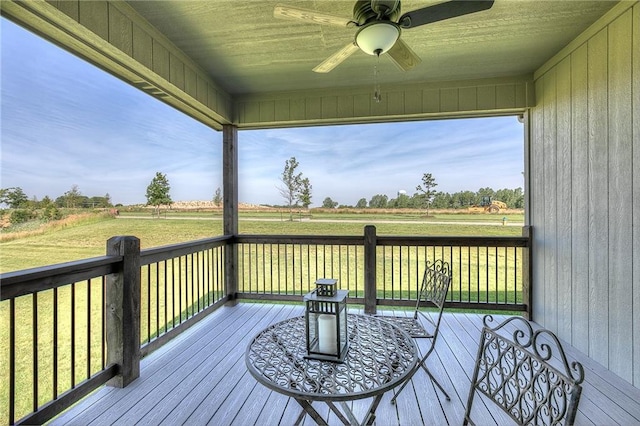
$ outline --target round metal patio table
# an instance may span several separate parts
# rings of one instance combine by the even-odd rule
[[[381,318],[365,315],[348,314],[349,347],[344,363],[306,359],[306,346],[305,323],[304,317],[295,317],[273,324],[256,335],[247,347],[245,359],[249,372],[262,384],[275,391],[294,398],[303,408],[297,424],[308,414],[320,425],[327,424],[310,403],[317,401],[325,402],[344,424],[372,424],[375,418],[375,411],[384,393],[401,384],[418,363],[417,349],[413,340],[406,332]],[[374,399],[362,422],[357,421],[345,401],[368,398]],[[343,413],[338,409],[334,402],[340,403]]]

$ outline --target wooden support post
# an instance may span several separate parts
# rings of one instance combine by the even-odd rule
[[[533,310],[532,307],[531,291],[532,275],[531,264],[532,266],[532,258],[533,230],[531,226],[524,226],[522,230],[522,236],[528,238],[528,243],[527,247],[523,249],[522,272],[523,287],[522,292],[523,302],[526,306],[526,311],[525,315],[528,320],[533,320],[532,315]]]
[[[140,260],[140,240],[132,236],[118,236],[107,240],[107,255],[123,256],[122,267],[118,273],[108,275],[106,281],[106,329],[107,351],[107,365],[116,363],[119,367],[119,374],[108,382],[108,386],[125,387],[140,376],[140,315],[141,293]]]
[[[237,149],[238,141],[237,126],[233,125],[223,125],[223,227],[224,235],[236,236],[238,233],[238,154]],[[236,294],[238,290],[237,264],[238,260],[236,242],[232,242],[225,247],[225,286],[226,294],[229,299],[226,306],[235,306],[237,303]]]
[[[364,276],[365,280],[364,287],[364,293],[365,305],[364,309],[366,314],[376,314],[377,310],[377,304],[376,277],[377,273],[376,268],[376,228],[372,225],[367,225],[364,229],[364,255],[365,259],[364,264]]]

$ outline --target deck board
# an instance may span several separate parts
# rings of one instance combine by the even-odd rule
[[[53,420],[51,425],[173,425],[178,424],[201,425],[292,425],[302,410],[296,402],[261,385],[248,373],[244,360],[245,349],[251,338],[269,324],[304,313],[302,305],[286,304],[239,303],[236,307],[222,307],[141,361],[141,377],[124,389],[103,387]],[[429,424],[460,425],[464,414],[482,321],[482,315],[445,312],[436,349],[427,365],[452,398],[448,402],[423,371],[417,373],[393,406],[390,402],[392,393],[385,394],[376,412],[376,426],[406,426]],[[640,389],[633,387],[572,348],[567,348],[568,354],[584,363],[586,376],[582,398],[576,420],[578,425],[609,424],[640,425]],[[503,414],[487,407],[480,397],[475,399],[472,416],[478,424],[507,424]],[[340,424],[336,416],[323,404],[313,404],[330,425]],[[358,417],[368,409],[371,399],[351,402],[351,406]],[[417,338],[419,349],[424,350],[427,342]],[[307,416],[301,424],[308,426],[315,423]],[[390,311],[381,311],[382,315],[395,313]]]

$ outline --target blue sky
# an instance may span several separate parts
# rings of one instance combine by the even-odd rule
[[[166,174],[171,186],[171,196],[174,201],[211,200],[217,187],[222,187],[222,135],[59,48],[2,18],[0,22],[1,48],[1,125],[0,188],[21,187],[30,198],[58,197],[76,185],[84,196],[101,196],[109,192],[113,203],[131,204],[146,203],[145,189],[157,171]],[[489,187],[495,189],[524,187],[523,126],[515,117],[497,117],[367,125],[350,125],[304,128],[239,131],[239,201],[256,204],[284,204],[277,188],[286,160],[294,155],[300,164],[298,169],[312,184],[312,206],[320,206],[326,196],[341,204],[353,205],[360,199],[383,193],[393,199],[401,189],[413,194],[424,173],[431,173],[438,183],[437,190],[451,192]]]

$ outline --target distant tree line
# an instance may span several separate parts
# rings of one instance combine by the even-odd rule
[[[4,188],[0,189],[0,204],[3,204],[13,209],[28,208],[34,209],[42,208],[53,205],[59,208],[104,208],[113,207],[110,195],[88,197],[82,194],[77,185],[73,185],[71,189],[60,196],[53,201],[48,195],[39,200],[34,196],[30,199],[20,187]]]
[[[482,188],[475,192],[471,191],[460,191],[452,194],[445,192],[433,192],[427,206],[434,209],[457,209],[480,204],[483,197],[488,196],[492,197],[492,199],[501,201],[507,204],[508,208],[519,209],[524,208],[524,194],[522,188],[494,190],[488,187]],[[410,196],[405,193],[398,193],[395,198],[391,198],[383,194],[377,194],[373,196],[368,200],[364,198],[359,199],[355,206],[340,204],[329,197],[325,198],[322,205],[323,208],[357,208],[361,209],[368,208],[387,209],[402,208],[421,209],[426,207],[427,202],[426,197],[424,192],[417,192]]]
[[[71,189],[55,199],[46,196],[39,200],[34,196],[30,199],[21,187],[0,188],[0,205],[4,205],[12,209],[10,220],[12,224],[22,223],[34,219],[51,220],[60,219],[62,216],[59,210],[61,208],[108,208],[113,207],[110,196],[108,193],[103,196],[95,196],[91,197],[83,195],[80,191],[77,185],[73,185]]]

